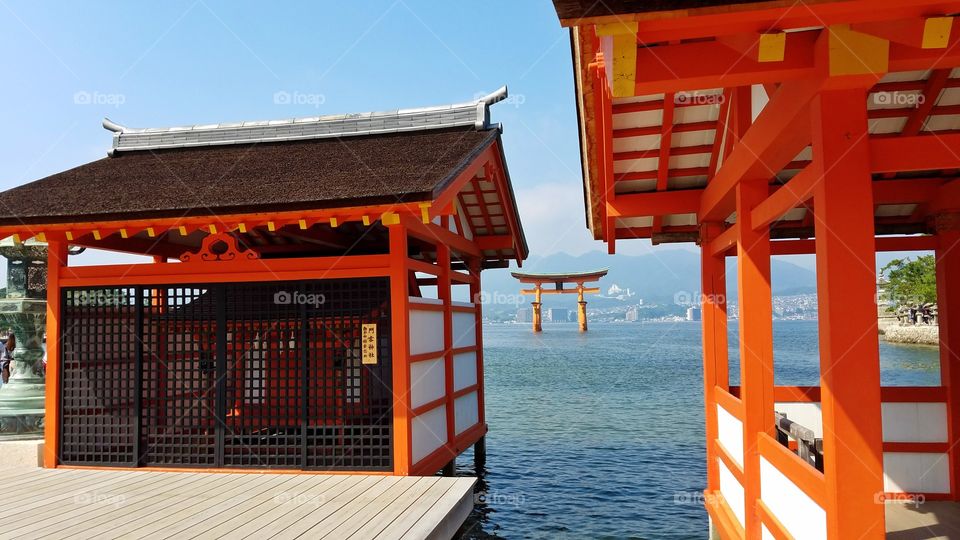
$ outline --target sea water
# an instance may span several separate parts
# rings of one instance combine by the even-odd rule
[[[545,324],[543,333],[535,336],[527,325],[488,325],[484,327],[486,410],[488,426],[486,467],[475,501],[475,508],[466,525],[464,538],[572,538],[705,539],[708,521],[700,495],[705,486],[701,325],[695,322],[593,324],[587,334],[580,334],[575,324]],[[779,321],[774,323],[776,383],[787,385],[818,385],[817,324],[811,321]],[[891,345],[880,342],[882,379],[885,385],[937,385],[939,381],[937,348]],[[736,383],[738,364],[736,323],[731,321],[730,337],[732,382]],[[470,451],[458,459],[459,475],[476,475]]]

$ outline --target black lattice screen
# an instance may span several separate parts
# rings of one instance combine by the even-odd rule
[[[220,284],[84,289],[64,289],[61,463],[70,464],[366,470],[392,469],[392,415],[389,282],[386,278],[289,282]],[[360,346],[363,324],[377,325],[376,363],[362,364]]]

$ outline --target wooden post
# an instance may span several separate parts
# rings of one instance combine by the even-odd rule
[[[481,436],[474,445],[474,457],[475,467],[477,470],[477,474],[485,467],[486,459],[486,451],[485,436]]]
[[[865,89],[824,90],[813,100],[812,113],[814,166],[821,178],[814,191],[816,263],[817,269],[824,465],[827,503],[827,532],[830,539],[882,539],[885,535],[884,505],[876,502],[883,491],[883,475],[879,354],[877,324],[874,213]]]
[[[703,333],[705,420],[707,464],[707,490],[710,494],[719,490],[719,474],[716,447],[718,431],[716,388],[729,389],[727,328],[725,256],[716,256],[708,252],[706,245],[722,231],[722,226],[718,223],[704,224],[701,239],[702,296],[701,300]]]
[[[586,307],[587,303],[584,299],[584,287],[583,283],[578,283],[577,294],[578,292],[578,323],[580,332],[586,332],[588,328],[587,325],[587,318]]]
[[[541,308],[542,304],[541,300],[542,296],[542,288],[540,283],[535,283],[535,299],[532,303],[532,309],[533,331],[536,333],[542,332],[542,319]]]
[[[940,356],[941,383],[947,390],[947,413],[951,496],[953,500],[960,500],[960,230],[956,229],[938,230],[939,243],[936,253],[936,274]]]
[[[388,226],[391,264],[391,319],[393,407],[394,457],[394,473],[398,475],[408,475],[412,467],[412,448],[411,429],[412,413],[410,405],[409,349],[408,340],[409,311],[408,282],[408,241],[406,227],[400,223]]]
[[[770,277],[770,248],[769,228],[754,230],[751,223],[752,209],[769,195],[767,178],[741,180],[736,189],[738,280],[740,339],[741,398],[744,410],[743,427],[743,459],[746,538],[761,538],[761,524],[756,505],[760,499],[760,459],[758,437],[761,433],[774,434],[773,403],[773,366],[772,303]]]
[[[45,379],[45,408],[44,431],[43,466],[47,468],[56,468],[59,451],[59,440],[61,385],[60,367],[62,350],[61,345],[61,295],[59,283],[63,268],[68,265],[68,244],[60,240],[48,239],[47,295],[46,318],[46,343],[47,363]]]

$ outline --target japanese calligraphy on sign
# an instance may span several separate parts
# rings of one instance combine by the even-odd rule
[[[361,346],[362,354],[362,364],[377,364],[378,360],[378,351],[377,328],[377,324],[362,324]]]

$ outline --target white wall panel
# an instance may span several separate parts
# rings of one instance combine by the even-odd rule
[[[455,355],[453,359],[454,369],[454,390],[459,390],[473,385],[477,383],[477,377],[476,352],[467,352]]]
[[[718,459],[719,467],[719,479],[720,491],[734,515],[736,516],[742,527],[745,522],[745,512],[744,491],[743,487],[736,479],[723,461]]]
[[[945,403],[882,403],[883,440],[887,442],[947,442],[947,409]]]
[[[793,537],[800,539],[811,540],[826,539],[826,513],[822,508],[765,458],[761,456],[761,499],[775,516]]]
[[[479,421],[479,405],[477,392],[472,392],[459,397],[454,401],[455,421],[455,428],[456,434],[460,434],[467,429],[476,425]]]
[[[719,403],[717,406],[718,420],[718,438],[726,450],[730,453],[732,458],[742,467],[743,463],[743,426],[741,421],[727,411]]]
[[[410,364],[411,402],[411,406],[415,408],[445,396],[445,366],[442,358],[417,362]]]
[[[939,493],[950,493],[949,470],[949,463],[946,454],[938,453],[923,453],[885,452],[883,456],[885,492]]]
[[[441,405],[417,417],[412,420],[412,454],[413,462],[417,463],[444,444],[447,440],[446,419],[446,413],[445,406]]]
[[[472,346],[476,344],[476,314],[464,312],[453,312],[452,316],[453,320],[453,347],[458,348]]]
[[[775,404],[775,410],[787,415],[788,419],[814,431],[815,437],[822,438],[823,434],[821,406],[819,402],[807,403],[797,402],[783,403],[779,402]]]
[[[409,325],[409,346],[411,355],[443,351],[444,347],[443,324],[443,313],[439,311],[416,310],[411,305]]]

